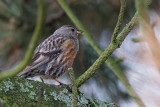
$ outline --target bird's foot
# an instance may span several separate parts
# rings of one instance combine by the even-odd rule
[[[44,83],[44,80],[40,77],[42,83]]]
[[[56,79],[54,79],[55,81],[59,83],[60,84],[55,86],[69,86],[69,84],[65,84]]]

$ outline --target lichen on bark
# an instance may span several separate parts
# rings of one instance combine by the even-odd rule
[[[33,81],[18,77],[12,77],[14,78],[10,78],[3,80],[5,81],[0,82],[0,96],[1,102],[5,103],[5,106],[11,106],[22,107],[20,106],[27,107],[32,106],[32,107],[36,106],[41,107],[41,106],[50,107],[54,107],[52,106],[59,107],[71,107],[72,105],[72,94],[70,86],[65,86],[57,87],[59,86],[45,84],[37,81]],[[78,95],[78,101],[77,106],[80,107],[82,106],[87,107],[103,106],[108,107],[117,107],[116,105],[107,103],[99,100],[92,100],[86,97],[83,93],[79,92]]]

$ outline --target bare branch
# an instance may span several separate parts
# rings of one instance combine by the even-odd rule
[[[126,7],[126,3],[125,0],[120,0],[121,5],[120,12],[119,14],[117,23],[112,36],[112,41],[115,42],[119,32],[123,19]]]

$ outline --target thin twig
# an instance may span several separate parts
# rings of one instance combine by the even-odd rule
[[[14,68],[13,68],[8,71],[4,71],[1,73],[0,74],[0,81],[1,81],[6,78],[14,76],[25,68],[25,67],[31,60],[32,56],[34,52],[34,50],[37,44],[37,41],[41,34],[44,23],[45,17],[45,12],[46,14],[45,8],[45,4],[44,0],[37,0],[38,6],[38,13],[36,26],[34,32],[30,43],[24,59],[19,65]]]
[[[77,107],[77,102],[78,98],[77,100],[78,93],[76,84],[74,72],[72,67],[69,71],[70,76],[72,85],[72,107]]]
[[[120,28],[122,24],[123,19],[126,7],[126,3],[125,0],[120,0],[121,5],[120,12],[119,14],[117,23],[112,36],[112,41],[115,42],[117,37],[120,30]]]

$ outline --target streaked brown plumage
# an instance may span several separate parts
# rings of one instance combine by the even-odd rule
[[[79,45],[78,36],[81,32],[81,31],[69,25],[65,25],[55,31],[51,36],[46,39],[36,48],[31,64],[24,69],[20,74],[19,72],[19,76],[26,78],[35,76],[36,75],[43,75],[42,80],[45,76],[45,78],[51,78],[55,79],[62,75],[62,74],[70,68],[72,67],[72,64],[77,53],[79,49]]]

